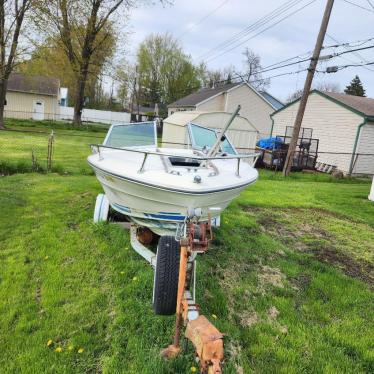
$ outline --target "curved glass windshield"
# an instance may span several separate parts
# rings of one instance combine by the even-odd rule
[[[113,125],[109,131],[105,140],[103,144],[107,146],[120,148],[127,147],[152,146],[156,146],[156,130],[154,122],[144,122],[140,123],[136,123],[120,125]]]
[[[218,135],[216,131],[199,125],[193,124],[189,124],[189,130],[191,141],[192,146],[197,149],[201,149],[205,148],[209,149],[213,146],[217,139]],[[222,152],[230,154],[238,154],[234,148],[229,141],[226,135],[226,139],[221,143],[220,148]]]

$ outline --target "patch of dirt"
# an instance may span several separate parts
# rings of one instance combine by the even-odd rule
[[[285,277],[278,268],[272,268],[268,266],[262,266],[261,271],[261,272],[258,276],[260,284],[260,286],[271,285],[275,287],[282,288],[284,288],[284,284],[283,284]]]
[[[71,230],[76,230],[78,227],[80,225],[76,222],[67,222],[67,227]]]
[[[281,326],[280,328],[280,332],[284,334],[287,334],[288,332],[288,327],[286,326]]]
[[[295,277],[291,279],[291,282],[296,289],[299,290],[303,290],[307,289],[311,281],[311,279],[310,275],[304,273],[300,273]]]
[[[75,259],[76,258],[72,257],[67,256],[69,257],[64,257],[62,263],[63,267],[65,265],[69,265],[73,263],[74,263]]]
[[[356,261],[349,256],[341,252],[337,251],[332,248],[322,248],[319,250],[314,252],[314,256],[320,261],[329,264],[333,265],[341,269],[345,274],[355,278],[357,278],[364,282],[369,284],[373,289],[374,285],[374,266],[368,263]]]
[[[347,275],[359,279],[374,289],[374,265],[368,262],[357,260],[335,248],[334,243],[334,237],[329,232],[318,226],[305,221],[302,217],[306,218],[312,214],[318,216],[323,215],[346,220],[346,217],[338,213],[328,212],[318,208],[313,209],[297,208],[290,208],[278,210],[275,212],[267,208],[249,207],[242,207],[250,214],[256,216],[257,221],[261,226],[263,231],[278,238],[283,244],[291,246],[299,251],[313,254],[316,259],[320,261],[331,265],[340,269]],[[299,288],[304,288],[310,280],[306,279],[295,279],[295,285]],[[301,216],[296,225],[292,222],[297,216]],[[300,239],[306,237],[310,238],[307,242]]]
[[[276,319],[280,313],[277,308],[273,306],[273,307],[270,308],[267,313],[270,319]]]
[[[244,327],[250,327],[255,324],[259,322],[259,318],[256,312],[252,312],[246,311],[239,315],[240,321],[240,325]]]
[[[242,366],[237,362],[239,361],[240,363],[240,359],[242,348],[237,341],[230,341],[228,344],[227,351],[230,357],[230,361],[234,362],[235,369],[237,374],[244,374],[244,370]]]
[[[240,366],[236,364],[235,363],[236,374],[244,374],[244,369]]]
[[[41,293],[41,288],[39,286],[36,288],[35,297],[35,298],[38,304],[40,305],[41,303],[42,294]]]

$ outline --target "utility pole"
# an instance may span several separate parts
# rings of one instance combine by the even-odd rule
[[[318,62],[320,54],[323,44],[328,25],[334,2],[334,0],[327,0],[327,2],[319,32],[314,50],[310,63],[304,86],[303,93],[300,100],[299,106],[294,125],[293,132],[283,170],[283,175],[288,177],[293,163],[293,159],[296,148],[300,130],[307,102],[313,79],[314,75]]]

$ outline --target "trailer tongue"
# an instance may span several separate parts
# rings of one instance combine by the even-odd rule
[[[199,314],[199,307],[195,301],[195,293],[194,288],[196,265],[194,258],[196,253],[205,253],[212,238],[211,221],[200,223],[195,223],[193,219],[188,221],[185,227],[184,234],[180,241],[180,257],[178,287],[176,311],[175,333],[174,337],[173,344],[162,350],[161,355],[166,358],[171,358],[176,356],[180,351],[180,339],[182,324],[183,320],[186,327],[185,332],[185,337],[191,341],[195,348],[195,352],[200,364],[200,369],[202,373],[221,373],[221,363],[224,357],[223,334],[204,316]]]

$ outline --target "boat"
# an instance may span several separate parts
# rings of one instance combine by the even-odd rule
[[[104,190],[105,194],[99,194],[96,200],[94,222],[107,221],[110,209],[126,217],[130,222],[130,235],[132,248],[154,267],[153,300],[153,308],[156,314],[163,315],[176,314],[174,343],[160,353],[169,359],[180,352],[180,330],[184,318],[186,329],[185,335],[194,345],[202,373],[210,372],[221,373],[221,366],[224,355],[223,350],[223,335],[201,313],[196,300],[196,255],[207,251],[212,238],[212,226],[219,226],[220,214],[243,189],[256,182],[258,174],[254,166],[259,153],[240,154],[225,134],[240,109],[239,105],[224,127],[221,132],[193,123],[188,124],[188,135],[185,147],[173,148],[158,147],[157,139],[156,122],[148,122],[124,124],[115,124],[111,126],[102,144],[91,144],[93,153],[88,160]],[[159,237],[156,252],[152,243]]]
[[[243,162],[243,159],[254,161],[258,154],[239,154],[228,138],[211,129],[195,124],[188,124],[190,138],[186,148],[162,148],[157,145],[156,122],[144,122],[140,123],[120,124],[112,125],[102,145],[92,145],[93,154],[88,157],[88,161],[101,185],[112,209],[126,216],[133,222],[149,229],[159,235],[171,234],[175,232],[179,224],[185,221],[190,212],[197,212],[201,221],[211,220],[217,222],[221,213],[240,192],[257,180],[258,174],[252,163]]]

